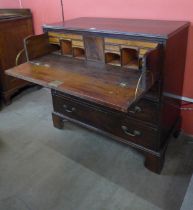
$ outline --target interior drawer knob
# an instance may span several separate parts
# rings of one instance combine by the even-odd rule
[[[141,134],[141,132],[137,130],[130,131],[127,127],[127,126],[122,125],[121,127],[124,132],[126,135],[134,137],[142,135]]]
[[[77,109],[74,107],[69,108],[65,103],[63,106],[65,112],[71,113],[75,111]]]
[[[130,113],[135,114],[141,112],[142,110],[139,106],[135,106],[133,110],[129,110]]]

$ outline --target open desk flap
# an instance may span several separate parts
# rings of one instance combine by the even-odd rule
[[[126,112],[129,106],[134,102],[143,96],[144,93],[148,91],[150,87],[154,84],[153,74],[140,72],[135,70],[123,71],[119,67],[113,66],[98,67],[90,66],[83,61],[76,59],[72,60],[71,58],[60,56],[53,54],[49,54],[13,68],[6,71],[8,75],[15,77],[53,89],[84,99],[121,111]]]

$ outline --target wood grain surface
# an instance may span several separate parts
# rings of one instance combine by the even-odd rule
[[[6,71],[7,74],[16,77],[45,86],[51,88],[59,90],[65,93],[71,94],[104,105],[126,112],[128,107],[135,99],[135,95],[136,85],[141,74],[141,73],[133,70],[129,71],[124,71],[119,68],[113,67],[101,68],[90,66],[83,61],[65,57],[52,54],[50,54],[21,65]],[[143,89],[139,88],[138,94],[138,98],[144,91]]]

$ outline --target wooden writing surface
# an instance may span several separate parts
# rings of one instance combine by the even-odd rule
[[[140,77],[141,73],[136,71],[124,71],[119,68],[114,67],[100,68],[92,66],[87,65],[84,61],[78,60],[74,60],[61,56],[50,54],[21,65],[6,71],[8,75],[12,76],[32,82],[36,83],[43,86],[62,91],[63,92],[69,94],[101,104],[127,113],[128,106],[144,91],[140,88],[135,96],[136,86],[138,81]]]

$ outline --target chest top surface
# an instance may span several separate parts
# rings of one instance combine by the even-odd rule
[[[118,34],[134,36],[142,36],[150,38],[151,37],[166,39],[185,27],[189,26],[189,22],[185,21],[179,21],[157,20],[152,20],[132,19],[128,19],[106,18],[84,17],[73,19],[63,22],[50,24],[46,24],[42,27],[47,30],[51,29],[52,30],[65,30],[85,32],[95,32],[111,34]]]

